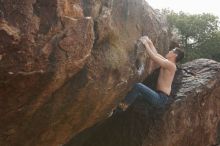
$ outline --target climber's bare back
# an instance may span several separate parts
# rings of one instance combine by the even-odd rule
[[[160,71],[157,83],[157,90],[161,91],[167,94],[168,95],[170,95],[171,89],[171,87],[175,73],[176,69],[175,68],[171,69],[163,68],[161,66]]]

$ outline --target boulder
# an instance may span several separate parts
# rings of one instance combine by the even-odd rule
[[[212,60],[204,59],[199,59],[186,63],[177,71],[173,85],[173,89],[172,96],[170,96],[169,104],[165,107],[167,108],[157,109],[148,104],[140,97],[135,102],[127,111],[118,114],[103,121],[98,123],[92,127],[88,128],[72,138],[65,146],[216,146],[220,144],[220,132],[219,128],[220,122],[220,63]],[[145,81],[146,85],[149,81],[158,74],[155,72]]]
[[[24,0],[20,1],[10,0],[0,0],[0,116],[0,145],[8,146],[12,145],[19,146],[58,146],[65,143],[73,136],[107,117],[108,112],[122,99],[135,82],[141,81],[149,75],[156,67],[148,58],[145,51],[136,45],[138,38],[144,35],[148,35],[153,41],[157,48],[159,53],[163,55],[168,51],[169,43],[169,38],[166,22],[162,16],[158,14],[149,6],[145,0],[124,0],[120,1],[106,0]]]

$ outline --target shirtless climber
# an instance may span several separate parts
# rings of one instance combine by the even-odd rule
[[[157,83],[156,91],[153,90],[141,83],[136,83],[133,87],[132,89],[120,104],[113,111],[110,116],[122,111],[126,110],[128,106],[132,104],[138,96],[142,96],[146,102],[150,104],[155,107],[162,107],[167,103],[169,95],[170,95],[171,91],[171,87],[174,77],[176,70],[176,63],[180,61],[184,56],[184,52],[179,48],[176,48],[168,52],[168,53],[165,57],[165,58],[159,54],[157,52],[151,40],[146,36],[139,40],[143,43],[150,58],[151,59],[160,66],[160,71]]]

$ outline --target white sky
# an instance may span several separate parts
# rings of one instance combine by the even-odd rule
[[[193,14],[200,14],[204,12],[206,13],[210,13],[215,15],[219,17],[220,19],[220,5],[218,5],[218,0],[146,0],[150,5],[151,6],[155,9],[169,8],[170,10],[174,10],[175,12],[184,11],[182,12],[187,12]]]

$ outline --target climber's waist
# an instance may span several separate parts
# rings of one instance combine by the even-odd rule
[[[166,93],[162,91],[159,90],[155,91],[160,94],[162,94],[169,97],[170,96]]]

